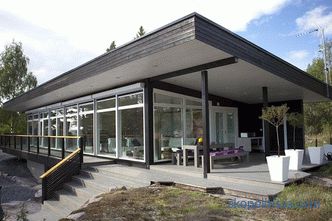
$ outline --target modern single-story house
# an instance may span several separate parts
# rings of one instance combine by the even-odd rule
[[[305,72],[232,32],[196,13],[192,13],[81,65],[4,104],[4,109],[28,113],[27,135],[69,135],[85,136],[85,154],[100,157],[106,157],[122,161],[132,161],[148,165],[170,161],[172,148],[180,147],[185,144],[193,144],[198,137],[203,137],[204,145],[210,143],[239,145],[250,141],[247,148],[262,151],[268,155],[273,153],[276,149],[274,130],[259,118],[263,106],[286,103],[290,107],[290,111],[303,112],[303,102],[326,101],[331,99],[331,87],[309,75]],[[292,130],[288,130],[287,123],[282,129],[282,147],[292,146]],[[303,129],[299,128],[297,132],[297,147],[304,147]],[[69,150],[77,144],[68,141],[65,146]],[[55,139],[52,143],[52,148],[59,148],[59,143]]]

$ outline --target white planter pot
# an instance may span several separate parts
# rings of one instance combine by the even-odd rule
[[[290,157],[289,170],[300,170],[302,168],[302,164],[303,160],[304,150],[302,149],[288,149],[286,150],[285,151],[285,155]]]
[[[324,146],[323,144],[325,156],[326,155],[329,153],[332,153],[332,145],[330,144],[325,144]]]
[[[324,161],[324,148],[322,147],[308,147],[308,151],[311,164],[322,164]]]
[[[290,157],[288,156],[279,156],[281,157],[275,156],[270,156],[266,157],[270,175],[271,181],[279,182],[283,182],[288,180],[288,176],[289,168]]]

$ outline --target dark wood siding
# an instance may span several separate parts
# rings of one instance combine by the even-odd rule
[[[262,127],[262,120],[259,119],[263,105],[261,104],[246,104],[239,106],[238,112],[239,122],[239,132],[251,132],[256,134],[256,136],[263,136]],[[290,108],[289,113],[296,112],[303,113],[303,100],[295,100],[293,101],[287,101],[275,103],[269,103],[269,105],[277,105],[286,104]],[[277,149],[276,132],[274,127],[270,125],[270,149],[272,154],[276,153]],[[297,128],[296,133],[296,147],[301,150],[304,146],[304,131],[303,127],[301,128]],[[293,129],[287,122],[287,133],[288,141],[287,139],[288,148],[293,148]],[[284,142],[283,138],[284,138],[283,126],[279,128],[280,141],[281,149],[284,150]]]

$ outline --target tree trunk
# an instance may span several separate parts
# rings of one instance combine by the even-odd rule
[[[315,141],[315,145],[317,148],[318,144],[318,140],[316,135]]]
[[[280,150],[279,137],[278,127],[276,127],[277,143],[278,151],[278,157],[280,157]]]
[[[294,125],[293,130],[294,128],[293,133],[293,145],[294,151],[296,148],[296,142],[295,144],[296,140],[295,138],[296,134],[296,128]]]

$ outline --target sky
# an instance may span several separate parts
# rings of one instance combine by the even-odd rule
[[[150,32],[173,21],[193,12],[197,12],[296,66],[304,70],[314,57],[322,57],[318,47],[321,41],[321,32],[307,33],[314,29],[324,30],[326,38],[332,39],[332,0],[195,0],[142,0],[138,1],[130,0],[69,0],[52,0],[0,0],[0,51],[4,51],[5,45],[10,44],[13,40],[22,42],[25,55],[29,56],[30,62],[28,67],[37,77],[39,85],[75,67],[104,53],[114,39],[117,46],[119,46],[133,40],[141,24],[146,31]]]

